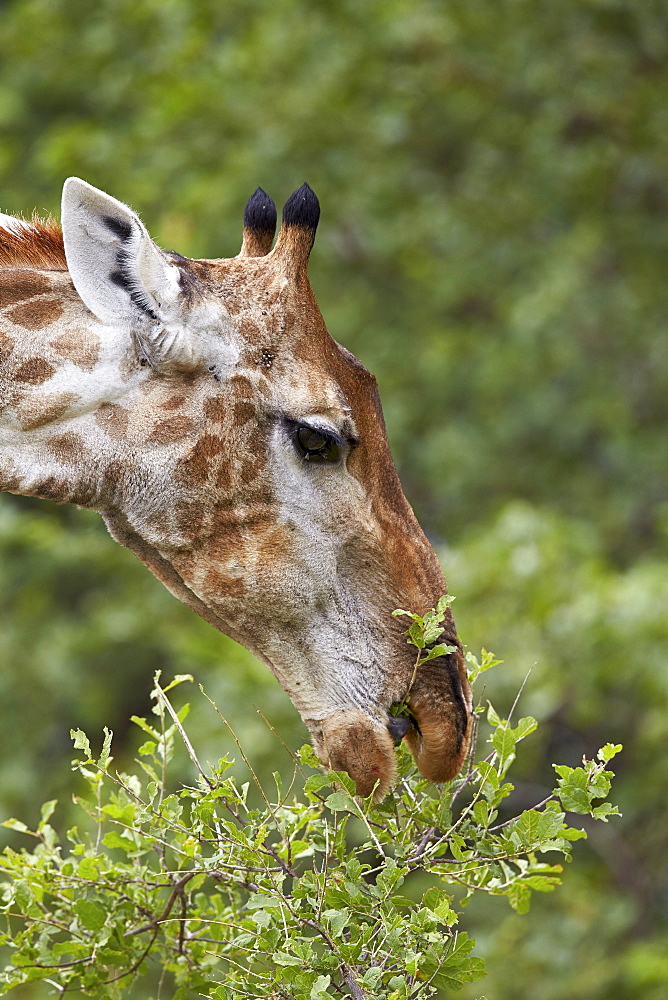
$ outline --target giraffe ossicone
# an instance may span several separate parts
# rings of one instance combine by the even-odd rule
[[[375,380],[353,356],[329,336],[308,281],[307,266],[319,215],[318,200],[306,184],[287,201],[280,230],[272,250],[276,213],[270,197],[259,188],[248,203],[241,252],[230,259],[199,260],[160,250],[132,209],[81,180],[70,177],[63,190],[62,225],[0,217],[0,490],[93,508],[102,515],[113,537],[133,551],[176,597],[266,662],[298,709],[323,764],[349,772],[361,794],[383,796],[395,777],[394,739],[405,738],[423,775],[437,782],[452,779],[464,762],[471,726],[471,696],[454,624],[448,612],[444,637],[457,651],[430,661],[413,676],[414,655],[391,611],[404,606],[423,614],[446,590],[440,567],[403,494],[388,448]],[[387,718],[391,704],[407,699],[415,721],[409,728]]]

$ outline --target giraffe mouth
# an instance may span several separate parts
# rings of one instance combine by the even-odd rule
[[[366,797],[373,793],[375,800],[381,800],[393,785],[396,775],[395,745],[405,740],[421,773],[425,778],[438,783],[452,780],[462,767],[468,749],[471,727],[472,703],[463,659],[459,651],[433,660],[421,668],[404,703],[408,714],[400,715],[389,714],[383,722],[359,708],[342,709],[309,724],[315,750],[324,765],[335,770],[345,770],[355,782],[358,795]]]

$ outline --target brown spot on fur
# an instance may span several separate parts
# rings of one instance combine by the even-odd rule
[[[52,475],[30,490],[29,495],[59,503],[69,502],[71,498],[70,492],[64,483]]]
[[[3,332],[0,332],[0,364],[7,360],[14,350],[14,340],[8,335]]]
[[[180,532],[185,538],[194,539],[201,533],[205,518],[204,512],[198,507],[193,504],[183,503],[176,504],[175,512],[176,522]]]
[[[113,502],[120,488],[122,487],[126,473],[126,468],[119,460],[114,460],[107,466],[102,474],[100,486],[100,494],[102,499],[108,502]]]
[[[127,410],[118,404],[110,403],[104,403],[98,409],[95,415],[96,422],[109,437],[117,440],[121,440],[127,437],[129,414]]]
[[[233,471],[231,463],[225,463],[220,466],[216,479],[216,487],[221,490],[227,493],[231,490],[233,482]]]
[[[206,548],[207,556],[213,560],[224,562],[234,558],[238,558],[244,553],[245,549],[244,543],[239,537],[237,533],[231,533],[227,528],[219,531],[207,540]]]
[[[289,558],[289,554],[293,548],[294,540],[293,533],[289,529],[282,525],[275,525],[267,531],[261,540],[259,547],[259,559],[261,564],[266,563],[270,564],[274,562],[279,558],[285,561]]]
[[[246,587],[243,581],[239,578],[227,576],[216,570],[209,570],[206,575],[204,582],[204,589],[211,594],[229,598],[239,598],[246,592]]]
[[[47,276],[34,272],[17,269],[0,270],[0,309],[47,292],[51,289],[51,281]],[[0,234],[4,231],[0,230]]]
[[[20,409],[19,418],[23,430],[33,430],[58,420],[79,397],[73,393],[64,393],[60,394],[50,394],[36,398],[32,396],[24,401]]]
[[[175,470],[175,480],[182,485],[191,485],[195,486],[202,485],[207,481],[210,469],[211,459],[221,453],[224,446],[222,440],[218,437],[207,434],[202,437],[184,458],[177,463]]]
[[[234,394],[237,399],[253,400],[254,395],[254,390],[253,385],[249,379],[245,376],[240,374],[236,374],[229,380]]]
[[[160,409],[167,410],[172,410],[177,409],[185,403],[185,396],[181,394],[171,396],[165,401],[160,404]]]
[[[7,266],[34,267],[48,269],[67,269],[61,228],[58,222],[51,218],[42,220],[34,215],[30,223],[14,227],[10,229],[0,228],[0,267]]]
[[[42,384],[52,377],[56,370],[54,366],[42,358],[34,357],[25,361],[17,370],[14,377],[16,381],[24,382],[29,384],[36,385]]]
[[[194,423],[189,417],[177,415],[158,422],[155,424],[151,433],[147,440],[150,443],[157,443],[164,444],[174,442],[181,439],[194,430]]]
[[[256,409],[251,403],[244,401],[234,403],[234,409],[233,422],[235,426],[242,426],[256,418]]]
[[[64,311],[60,299],[36,299],[14,307],[5,314],[14,323],[26,329],[35,330],[42,329],[58,320]]]
[[[20,491],[22,477],[15,463],[10,459],[4,459],[2,468],[0,466],[0,491],[12,492],[16,492]]]
[[[225,421],[226,415],[229,411],[229,405],[226,400],[220,397],[209,397],[204,402],[204,413],[207,418],[213,422],[222,423]]]
[[[265,455],[254,455],[248,454],[241,466],[239,473],[239,480],[242,484],[247,485],[255,479],[266,466]]]
[[[82,328],[69,330],[51,341],[51,345],[57,354],[84,370],[89,372],[93,370],[99,358],[100,341],[96,334]]]
[[[82,438],[77,434],[73,432],[68,432],[52,437],[47,442],[47,446],[58,461],[69,463],[76,463],[80,460],[85,449],[85,445]]]

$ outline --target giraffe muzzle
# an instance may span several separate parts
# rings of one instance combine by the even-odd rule
[[[357,795],[367,797],[373,792],[376,800],[381,800],[393,784],[396,774],[396,765],[394,739],[387,727],[359,708],[338,710],[323,719],[309,725],[315,750],[323,765],[334,770],[345,771],[355,781]]]
[[[384,724],[359,708],[339,710],[310,725],[315,750],[324,765],[335,770],[345,770],[355,782],[358,795],[366,797],[373,792],[376,800],[381,800],[393,785],[396,775],[395,746],[404,739],[422,775],[433,782],[452,781],[463,765],[469,745],[472,717],[472,701],[463,658],[458,651],[435,659],[420,667],[406,700],[410,716],[388,716]]]

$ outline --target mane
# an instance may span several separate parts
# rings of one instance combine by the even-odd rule
[[[59,223],[53,218],[41,219],[34,215],[31,221],[20,219],[0,223],[0,267],[17,267],[66,270],[67,266],[64,249],[62,231]]]

